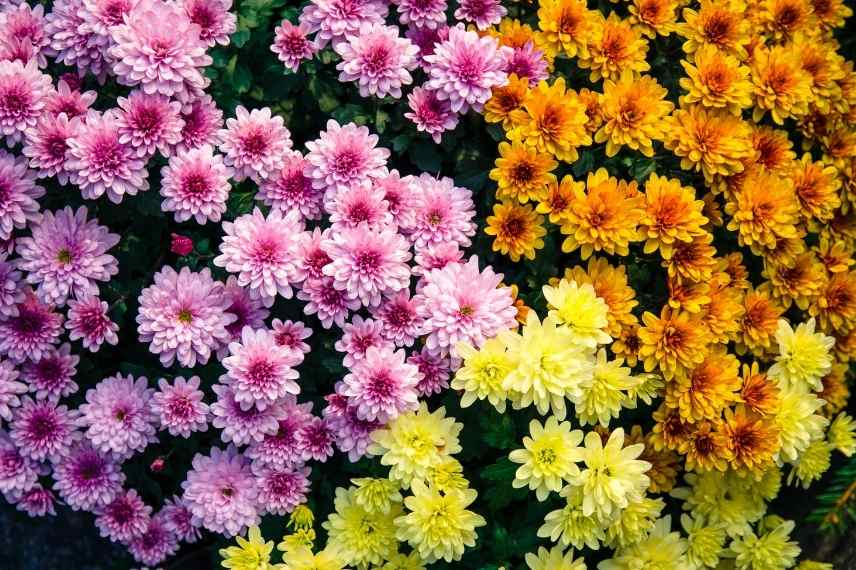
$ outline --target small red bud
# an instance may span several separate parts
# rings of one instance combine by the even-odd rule
[[[66,83],[70,90],[74,91],[79,89],[81,86],[81,79],[76,73],[68,72],[61,75],[59,79]]]
[[[192,252],[194,247],[194,244],[191,238],[175,233],[171,233],[171,243],[170,250],[171,252],[180,256],[185,256]]]
[[[166,463],[163,457],[158,457],[152,462],[150,466],[150,470],[154,473],[158,473],[162,471],[166,465]]]

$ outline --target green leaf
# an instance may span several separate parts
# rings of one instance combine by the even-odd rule
[[[518,466],[506,457],[502,457],[497,462],[482,469],[481,474],[482,479],[498,482],[506,482],[509,486],[513,478]]]
[[[483,430],[483,440],[490,446],[497,449],[506,450],[516,447],[517,442],[515,426],[511,416],[507,415],[501,415],[498,420],[495,413],[485,414],[480,416],[480,424]]]
[[[423,140],[418,140],[411,148],[409,153],[412,161],[419,169],[432,174],[438,174],[441,168],[442,158],[434,144]]]

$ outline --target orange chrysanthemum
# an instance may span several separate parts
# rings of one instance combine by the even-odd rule
[[[519,323],[524,324],[527,322],[528,316],[531,309],[526,305],[524,300],[519,297],[519,287],[515,284],[511,284],[510,286],[513,302],[513,304],[517,311],[515,318]]]
[[[674,107],[672,103],[665,99],[669,92],[654,79],[646,75],[637,78],[629,71],[625,71],[617,82],[608,79],[604,81],[604,93],[601,99],[601,113],[604,122],[593,139],[599,143],[606,142],[606,156],[614,156],[623,145],[640,152],[646,156],[654,156],[653,141],[663,140],[665,134],[663,118],[671,112]]]
[[[669,381],[677,374],[692,368],[703,361],[707,352],[708,340],[708,332],[699,318],[687,312],[675,311],[668,307],[662,307],[660,317],[646,311],[642,318],[644,325],[639,331],[639,337],[642,342],[638,356],[643,361],[645,372],[659,368],[665,378]]]
[[[834,241],[821,237],[819,244],[811,249],[817,254],[818,258],[829,273],[839,273],[848,271],[851,266],[854,265],[853,252],[853,244],[845,241]]]
[[[827,41],[820,41],[815,37],[801,37],[795,44],[795,51],[797,52],[800,66],[810,79],[810,89],[812,96],[812,103],[823,112],[828,113],[833,105],[839,102],[842,97],[842,89],[838,82],[845,77],[845,59],[837,53],[837,45]]]
[[[695,51],[692,61],[680,61],[688,77],[680,78],[680,86],[688,92],[680,98],[682,107],[694,103],[698,103],[705,107],[717,109],[724,109],[739,117],[743,109],[752,106],[752,84],[749,78],[750,70],[734,56],[710,44],[705,44]]]
[[[660,248],[665,254],[669,252],[676,241],[689,242],[695,237],[705,234],[704,226],[708,220],[702,215],[703,201],[695,199],[695,192],[693,188],[682,185],[679,179],[668,179],[653,172],[645,184],[645,213],[640,228],[646,238],[644,252],[649,254]]]
[[[629,325],[623,326],[617,337],[614,337],[614,340],[610,347],[617,359],[622,359],[628,366],[633,367],[638,363],[639,350],[641,346],[641,341],[638,335],[640,329],[639,325],[634,323]]]
[[[625,265],[613,266],[604,258],[591,257],[586,268],[577,265],[571,269],[566,269],[564,278],[569,281],[574,281],[581,286],[587,283],[591,284],[597,296],[605,301],[608,308],[606,333],[613,337],[619,336],[623,327],[637,322],[637,318],[631,312],[638,304],[635,298],[635,290],[629,286]]]
[[[647,71],[651,68],[646,59],[648,48],[648,43],[638,30],[633,27],[629,21],[620,19],[615,12],[611,12],[605,20],[599,13],[588,44],[587,54],[581,54],[578,63],[579,67],[591,70],[589,75],[590,81],[595,82],[604,79],[618,80],[625,70],[637,74]]]
[[[553,181],[548,184],[545,198],[538,203],[536,211],[539,213],[548,215],[549,221],[554,224],[560,224],[567,216],[572,203],[575,191],[583,191],[585,187],[585,183],[581,181],[576,181],[569,175],[565,175],[560,182]]]
[[[828,31],[836,28],[843,27],[846,19],[853,15],[853,10],[845,4],[845,0],[811,0],[814,15],[822,27]]]
[[[681,278],[698,282],[708,280],[717,264],[715,257],[717,251],[711,244],[714,236],[708,232],[695,238],[690,242],[676,242],[670,250],[663,255],[663,266],[667,268],[668,276],[672,278]]]
[[[771,351],[778,321],[785,310],[773,296],[769,282],[765,283],[756,289],[748,289],[743,298],[743,304],[744,310],[740,325],[741,338],[739,348],[741,352],[748,350],[757,356],[761,356]]]
[[[668,449],[684,455],[689,444],[689,440],[694,430],[694,425],[684,421],[677,409],[668,407],[663,402],[658,409],[652,413],[652,417],[655,422],[653,429],[649,435],[651,443],[656,450]]]
[[[709,352],[702,362],[687,372],[676,375],[672,381],[667,384],[665,402],[667,406],[678,409],[683,419],[691,423],[719,418],[724,408],[740,400],[738,393],[742,384],[739,374],[740,364],[736,357],[726,352],[724,348],[718,348]]]
[[[772,293],[787,310],[794,302],[801,310],[807,310],[812,299],[818,295],[825,285],[826,278],[826,271],[813,252],[805,252],[797,257],[792,264],[778,264],[766,259],[762,275],[768,279],[772,286]]]
[[[831,370],[821,380],[823,387],[821,391],[817,392],[817,396],[826,402],[820,411],[827,417],[833,416],[845,408],[850,396],[850,392],[847,380],[847,375],[850,367],[846,364],[834,363]]]
[[[498,26],[489,28],[487,34],[497,39],[501,45],[513,48],[523,48],[528,42],[536,43],[536,36],[535,32],[531,26],[516,19],[510,18],[503,18]]]
[[[794,194],[793,186],[789,179],[778,177],[763,168],[755,167],[748,172],[733,200],[726,203],[725,212],[732,217],[726,228],[737,232],[740,245],[751,247],[756,254],[760,255],[764,248],[775,248],[777,239],[795,237],[797,224],[799,220],[799,207]]]
[[[775,46],[769,49],[763,48],[755,51],[752,67],[752,76],[754,87],[755,106],[753,112],[753,119],[758,122],[768,110],[775,124],[782,125],[786,118],[803,116],[808,113],[808,104],[811,98],[810,77],[800,66],[799,57],[793,47]]]
[[[508,76],[508,84],[493,88],[490,99],[484,105],[484,119],[489,123],[501,123],[504,130],[509,130],[516,126],[516,121],[526,117],[519,113],[531,95],[528,78],[521,78],[513,73]]]
[[[669,295],[668,304],[671,308],[683,310],[692,313],[700,313],[705,305],[709,304],[711,299],[709,295],[710,289],[709,283],[669,278],[668,281]]]
[[[856,359],[856,327],[848,331],[840,333],[832,333],[835,340],[834,350],[837,357],[843,360],[849,360]]]
[[[737,406],[735,410],[726,409],[723,422],[721,426],[721,433],[725,440],[729,455],[729,461],[732,467],[739,470],[745,469],[756,474],[762,473],[764,469],[771,465],[779,447],[778,432],[774,424],[763,417],[748,411],[744,406]]]
[[[705,229],[710,231],[714,228],[723,226],[725,222],[721,205],[717,199],[717,195],[713,192],[708,192],[703,195],[704,206],[702,212],[704,216],[708,219],[708,223]]]
[[[589,134],[593,136],[603,123],[604,119],[601,110],[601,104],[602,94],[583,87],[579,92],[579,97],[586,108],[586,114],[588,118],[586,125],[586,129]]]
[[[719,260],[718,265],[718,269],[724,273],[729,277],[728,285],[737,289],[745,290],[750,287],[748,270],[743,262],[743,255],[739,252],[732,252]]]
[[[536,213],[530,205],[522,205],[516,202],[507,202],[493,205],[493,215],[487,217],[487,226],[484,233],[494,236],[493,245],[493,250],[509,256],[513,261],[518,261],[522,257],[529,259],[534,259],[536,250],[544,246],[543,236],[547,233],[543,226],[543,216]]]
[[[687,470],[694,471],[710,471],[715,470],[723,472],[728,469],[728,460],[730,456],[726,440],[720,432],[720,421],[712,422],[706,421],[693,425],[694,429],[689,438],[685,457]]]
[[[749,23],[744,15],[745,4],[741,2],[726,2],[719,0],[701,0],[699,10],[688,8],[683,9],[684,24],[678,24],[678,33],[686,39],[683,45],[684,52],[693,53],[703,45],[712,45],[741,59],[747,58],[746,46],[749,42],[750,33],[749,28]]]
[[[821,330],[828,332],[833,330],[840,332],[848,331],[856,327],[856,271],[836,273],[830,278],[809,307],[809,313],[813,316],[818,318]]]
[[[554,54],[563,53],[569,57],[573,57],[587,53],[588,41],[597,20],[598,13],[587,8],[586,0],[542,0],[539,5],[538,14],[538,26],[543,33],[545,44]]]
[[[578,187],[574,189],[571,205],[561,227],[561,232],[567,236],[562,244],[562,251],[567,253],[580,249],[582,258],[587,259],[596,251],[604,251],[609,254],[627,255],[629,243],[641,240],[638,227],[643,215],[643,198],[638,192],[635,182],[620,181],[610,176],[604,168],[599,168],[596,172],[588,174],[585,191]]]
[[[498,148],[500,157],[495,160],[495,168],[490,171],[489,175],[491,179],[496,181],[498,188],[495,196],[500,200],[511,200],[525,203],[531,200],[536,201],[542,200],[546,197],[548,184],[555,182],[556,178],[552,172],[559,164],[548,154],[539,152],[533,147],[527,146],[519,142],[501,142]]]
[[[799,204],[802,217],[807,221],[816,220],[820,222],[824,222],[834,217],[834,212],[840,205],[838,191],[841,186],[841,181],[838,177],[837,169],[822,162],[813,162],[810,154],[805,153],[802,158],[794,163],[790,176],[793,183],[794,191]]]
[[[768,38],[779,43],[785,42],[798,33],[808,31],[814,24],[814,19],[812,13],[812,6],[808,0],[762,0],[753,12],[755,22],[765,33]]]
[[[676,29],[677,12],[676,10],[678,2],[674,0],[632,0],[629,10],[631,23],[639,29],[643,35],[653,39],[658,35],[667,36]]]
[[[722,273],[714,275],[711,281],[710,294],[710,302],[705,305],[702,321],[709,332],[711,342],[726,343],[739,337],[740,323],[744,313],[744,308],[742,302],[743,293],[739,289],[726,285],[728,278]]]
[[[807,232],[801,224],[795,228],[796,234],[793,236],[785,238],[781,237],[777,238],[775,247],[763,251],[763,256],[765,260],[778,264],[790,265],[794,263],[797,257],[806,251],[806,245],[804,239]]]
[[[786,176],[790,173],[796,154],[792,149],[793,144],[789,138],[787,132],[769,127],[755,125],[752,130],[751,143],[756,152],[754,164],[763,166],[766,170],[777,175]]]
[[[843,171],[849,166],[849,162],[856,154],[856,129],[851,125],[837,124],[834,128],[830,129],[829,133],[821,139],[822,148],[824,152],[823,157],[824,161],[833,164],[838,168]]]
[[[633,425],[625,441],[626,446],[641,443],[646,446],[637,459],[652,464],[646,474],[649,478],[648,493],[668,493],[674,488],[680,468],[678,454],[666,449],[656,450],[651,443],[651,434],[645,435],[640,425]]]
[[[749,365],[743,364],[742,369],[742,385],[740,396],[747,410],[761,416],[773,416],[779,408],[779,389],[773,381],[761,372],[757,361]]]

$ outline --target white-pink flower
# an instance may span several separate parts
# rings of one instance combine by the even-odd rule
[[[262,409],[286,396],[300,394],[300,387],[295,380],[300,376],[294,368],[302,359],[295,358],[291,351],[277,344],[275,336],[269,330],[245,327],[242,332],[240,341],[229,343],[229,356],[223,359],[222,363],[228,372],[220,378],[223,383],[231,386],[236,400],[244,407],[256,406]]]
[[[134,148],[138,157],[148,159],[157,151],[165,157],[171,156],[173,147],[181,141],[184,122],[181,116],[181,104],[161,94],[148,94],[138,89],[131,92],[127,98],[121,97],[117,98],[119,129],[119,141]]]
[[[200,30],[199,34],[201,39],[209,47],[213,47],[218,44],[223,45],[228,45],[230,41],[230,35],[235,32],[237,25],[237,16],[229,11],[232,6],[232,0],[180,0],[186,14],[191,22],[199,26]]]
[[[27,129],[35,126],[45,106],[45,99],[52,89],[51,78],[47,75],[39,71],[37,64],[32,60],[24,64],[19,61],[10,61],[2,60],[0,64],[0,134],[4,135],[9,143],[18,143]]]
[[[380,97],[391,96],[399,99],[402,94],[401,87],[412,83],[413,79],[410,73],[417,65],[418,48],[408,39],[399,37],[397,27],[366,23],[356,32],[347,35],[345,40],[334,45],[334,49],[343,58],[336,68],[341,71],[339,81],[354,81],[358,83],[360,95],[364,97],[375,96]]]
[[[170,158],[168,165],[161,169],[161,185],[160,192],[164,199],[161,207],[164,212],[174,212],[174,217],[177,222],[183,222],[193,218],[198,224],[204,224],[208,221],[219,222],[227,208],[226,204],[231,187],[229,180],[233,173],[232,169],[224,164],[223,157],[215,153],[212,147],[206,144],[201,147],[178,153]]]
[[[394,350],[388,347],[371,347],[366,352],[365,357],[356,361],[348,374],[344,378],[341,393],[349,398],[349,404],[355,407],[357,416],[366,420],[376,420],[385,423],[395,418],[401,413],[418,408],[416,385],[420,379],[418,367],[405,362],[406,355],[404,349]]]
[[[220,149],[225,155],[225,164],[234,168],[235,179],[239,181],[249,177],[256,181],[266,179],[281,168],[286,154],[292,145],[289,131],[285,126],[282,116],[273,116],[269,107],[249,111],[240,105],[236,109],[236,117],[226,119],[226,128],[220,131],[218,135],[222,141]]]
[[[0,240],[9,240],[14,229],[23,229],[28,223],[37,219],[39,215],[39,205],[37,200],[45,194],[45,189],[35,183],[36,173],[28,169],[26,158],[13,156],[0,149]]]
[[[300,23],[306,26],[311,32],[315,32],[315,43],[318,49],[324,48],[331,41],[335,44],[343,40],[346,34],[356,32],[364,23],[373,23],[382,24],[388,12],[388,3],[384,0],[313,0],[304,7],[299,18]]]
[[[166,429],[172,435],[187,438],[193,433],[207,431],[208,427],[209,406],[203,401],[204,394],[200,388],[200,380],[199,376],[193,376],[188,379],[178,375],[171,384],[166,379],[162,378],[158,381],[158,391],[153,394],[151,402],[152,411],[159,419],[161,429]]]
[[[473,221],[475,210],[471,190],[456,186],[450,177],[436,178],[424,172],[420,177],[412,179],[412,187],[414,191],[414,220],[412,228],[406,228],[407,235],[414,244],[418,251],[426,247],[453,241],[463,248],[469,246],[471,242],[470,238],[475,234],[476,225]]]

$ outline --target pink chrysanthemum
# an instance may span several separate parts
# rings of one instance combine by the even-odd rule
[[[9,240],[14,229],[23,229],[28,223],[37,219],[39,215],[39,205],[36,201],[45,194],[45,189],[35,183],[36,173],[28,169],[27,160],[22,157],[17,157],[0,150],[0,240]]]
[[[131,146],[139,158],[147,159],[159,151],[162,156],[169,157],[172,153],[172,148],[182,140],[181,131],[183,126],[180,103],[160,94],[148,94],[141,90],[137,89],[131,92],[127,98],[119,96],[117,103],[119,110],[117,117],[120,135],[119,140],[122,144]]]
[[[423,132],[431,136],[435,143],[440,144],[443,132],[454,130],[458,123],[458,114],[452,112],[450,101],[438,99],[436,91],[422,87],[416,87],[408,96],[408,104],[411,111],[403,115],[416,125],[418,131]]]
[[[233,447],[229,446],[225,451],[218,448],[212,448],[209,456],[197,453],[192,462],[192,468],[188,473],[186,481],[182,483],[184,502],[192,514],[194,523],[203,526],[209,530],[231,536],[241,533],[249,526],[257,524],[260,519],[257,509],[258,490],[248,460]]]
[[[119,493],[111,502],[98,510],[95,522],[101,536],[115,542],[126,543],[137,537],[146,531],[151,516],[152,508],[144,503],[134,489]]]
[[[383,192],[383,199],[387,204],[388,210],[399,229],[411,226],[414,212],[413,191],[411,187],[412,177],[408,175],[402,178],[397,169],[392,169],[384,176],[373,181],[373,185]]]
[[[193,218],[198,224],[204,224],[208,221],[219,222],[222,214],[226,212],[226,203],[231,187],[229,180],[233,173],[232,169],[224,164],[222,155],[216,154],[210,144],[201,147],[178,153],[169,159],[169,164],[161,169],[161,185],[160,192],[164,199],[161,207],[164,212],[174,212],[174,217],[177,222],[183,222]]]
[[[213,47],[218,44],[225,46],[229,44],[231,34],[235,32],[237,25],[237,16],[230,12],[232,5],[232,0],[180,0],[187,16],[192,23],[200,27],[199,37],[209,47]]]
[[[453,241],[451,242],[442,242],[427,246],[417,251],[415,259],[417,265],[413,269],[414,275],[423,275],[424,273],[433,269],[441,269],[451,263],[457,263],[463,259],[464,253],[459,244]]]
[[[346,35],[356,33],[363,24],[372,23],[382,24],[388,12],[388,3],[383,0],[313,0],[304,7],[299,18],[300,23],[305,25],[311,32],[316,32],[315,43],[318,49],[324,48],[331,40],[334,45],[344,39]]]
[[[348,404],[349,398],[341,394],[336,393],[326,397],[328,404],[324,411],[324,417],[334,435],[337,446],[341,452],[347,453],[350,461],[355,462],[365,455],[368,447],[372,440],[371,433],[382,426],[380,422],[362,419],[357,415],[355,407]]]
[[[76,367],[79,362],[79,357],[71,352],[71,347],[68,343],[64,343],[58,348],[52,348],[46,351],[39,360],[26,362],[22,367],[21,378],[29,387],[29,391],[35,394],[36,399],[56,402],[61,398],[78,392],[78,385],[73,381],[77,371]]]
[[[507,10],[502,6],[500,0],[459,0],[457,9],[454,14],[454,18],[467,22],[471,22],[475,24],[478,30],[483,31],[493,25],[499,24],[504,16],[507,14]]]
[[[55,0],[51,13],[47,15],[46,33],[50,41],[50,47],[56,54],[56,61],[73,68],[77,67],[79,75],[85,75],[88,71],[101,80],[105,78],[107,65],[105,61],[104,41],[95,32],[84,16],[91,16],[90,12],[86,9],[82,0]],[[115,4],[123,0],[112,0]],[[124,0],[129,5],[129,0]]]
[[[445,15],[443,15],[443,22],[434,28],[425,26],[423,27],[411,25],[405,32],[405,36],[413,42],[420,50],[419,55],[421,64],[425,64],[425,57],[434,53],[434,49],[436,45],[448,39],[449,31],[449,26],[445,24]]]
[[[17,510],[21,511],[32,517],[40,517],[48,515],[56,516],[55,503],[55,498],[53,492],[37,483],[19,495],[15,502]]]
[[[68,456],[55,464],[53,473],[54,481],[53,489],[57,491],[61,499],[73,510],[91,510],[104,506],[113,500],[121,491],[125,478],[117,461],[111,455],[99,452],[88,443],[82,442],[75,445]]]
[[[315,227],[312,232],[303,232],[298,238],[295,256],[294,281],[300,283],[311,280],[324,279],[323,267],[332,261],[321,247],[322,241],[326,239],[330,232],[329,229],[322,230]]]
[[[463,114],[471,108],[480,113],[483,105],[491,96],[492,88],[507,83],[507,74],[502,70],[511,48],[500,47],[496,39],[490,36],[480,37],[475,31],[467,31],[461,23],[450,29],[448,39],[436,45],[433,54],[423,58],[429,64],[427,70],[429,77],[426,87],[436,91],[439,98],[449,100],[452,111]]]
[[[509,75],[513,73],[519,77],[528,79],[530,86],[534,87],[541,81],[547,79],[549,75],[547,68],[547,62],[542,51],[535,48],[532,41],[528,41],[521,47],[514,48],[508,56],[505,64],[504,71]]]
[[[296,73],[302,61],[311,59],[317,49],[307,37],[310,31],[306,23],[296,26],[287,20],[283,20],[275,29],[275,37],[271,49],[286,68]]]
[[[188,379],[178,375],[171,385],[166,379],[162,378],[158,381],[158,390],[152,395],[151,406],[152,411],[159,419],[161,429],[166,429],[172,435],[187,438],[194,432],[206,432],[208,427],[209,406],[203,401],[204,393],[199,388],[201,379],[197,376],[193,376]]]
[[[13,415],[13,411],[21,405],[21,401],[20,396],[28,391],[27,385],[19,381],[19,371],[8,361],[0,361],[0,418],[11,422]]]
[[[406,355],[403,349],[395,350],[388,347],[369,347],[364,358],[354,363],[349,372],[344,378],[341,393],[349,398],[351,403],[356,409],[357,416],[363,419],[379,421],[385,423],[395,418],[401,413],[418,408],[416,385],[419,380],[418,368],[405,362]]]
[[[325,192],[325,198],[329,200],[338,191],[344,190],[357,184],[381,177],[386,174],[386,162],[391,152],[387,148],[377,147],[378,137],[370,132],[366,126],[359,127],[352,122],[342,126],[332,119],[327,122],[326,130],[321,132],[318,139],[306,142],[306,147],[309,151],[305,158],[308,163],[306,173],[312,180],[313,186]]]
[[[283,410],[283,417],[279,420],[276,432],[266,436],[260,441],[251,442],[245,454],[255,463],[279,468],[299,465],[304,462],[302,433],[307,424],[312,420],[311,410],[312,402],[299,404],[291,397],[285,399],[282,404]]]
[[[334,193],[325,204],[325,209],[329,214],[333,232],[338,232],[345,228],[355,228],[363,223],[375,228],[394,228],[396,222],[389,209],[389,204],[385,199],[385,190],[374,183],[362,182]]]
[[[134,559],[143,564],[150,566],[155,566],[159,564],[178,550],[178,539],[169,529],[161,516],[157,515],[150,518],[143,533],[135,537],[128,545],[128,549]]]
[[[16,409],[14,417],[10,425],[10,437],[18,447],[22,455],[38,462],[48,459],[55,462],[69,453],[70,448],[76,437],[76,430],[75,426],[76,412],[46,400],[35,401],[28,397],[24,397],[20,407]]]
[[[416,338],[420,334],[422,323],[422,318],[419,313],[418,299],[411,299],[408,290],[403,290],[395,294],[387,297],[371,314],[381,323],[381,335],[398,346],[412,346]]]
[[[286,412],[283,402],[277,402],[267,406],[263,409],[253,405],[246,407],[236,399],[234,391],[231,386],[216,383],[212,388],[217,395],[217,399],[210,407],[213,417],[213,426],[222,430],[221,439],[225,444],[230,442],[240,446],[254,441],[258,442],[263,440],[266,436],[276,433],[278,429],[279,421],[283,419]]]
[[[288,350],[278,345],[272,333],[264,329],[255,330],[246,326],[242,332],[240,341],[229,343],[229,356],[223,359],[222,363],[227,372],[220,380],[231,386],[236,400],[245,408],[253,406],[263,409],[290,394],[295,395],[300,392],[300,387],[295,380],[300,376],[292,367],[299,363]]]
[[[25,65],[19,61],[0,61],[0,134],[5,135],[8,144],[20,141],[26,129],[35,126],[45,106],[45,98],[52,89],[51,77],[39,71],[36,62],[32,60]]]
[[[159,513],[164,523],[165,527],[175,535],[179,541],[188,543],[188,544],[196,542],[200,537],[200,532],[198,524],[194,524],[193,516],[183,499],[175,497],[166,500],[164,505]]]
[[[256,478],[256,485],[258,489],[258,502],[265,514],[284,515],[290,513],[296,507],[305,502],[310,488],[309,477],[310,471],[309,467],[277,468],[253,464],[252,471]]]
[[[72,184],[79,187],[84,198],[94,200],[106,193],[109,200],[114,203],[119,204],[126,194],[132,196],[149,188],[145,161],[137,157],[132,146],[120,142],[119,113],[114,108],[102,114],[96,111],[89,111],[73,137],[68,140],[69,147],[66,165]]]
[[[85,428],[85,435],[95,448],[104,453],[112,453],[116,458],[125,459],[144,449],[155,440],[157,417],[151,407],[151,400],[154,390],[148,387],[146,377],[136,379],[130,375],[126,377],[118,374],[101,380],[94,388],[87,390],[85,396],[86,402],[79,407],[80,417],[77,424]]]
[[[239,105],[236,109],[236,117],[227,119],[225,128],[218,133],[222,143],[219,149],[225,153],[225,163],[234,168],[235,179],[240,180],[249,177],[256,181],[266,179],[282,168],[285,155],[292,145],[290,134],[281,116],[274,116],[268,107],[250,111]]]
[[[345,40],[334,45],[334,49],[343,59],[336,67],[340,71],[339,82],[357,81],[360,95],[364,97],[376,96],[382,98],[388,95],[394,98],[400,98],[402,94],[401,87],[412,83],[413,79],[410,73],[417,65],[418,48],[408,39],[399,37],[397,27],[380,24],[364,24],[358,31],[347,35]]]
[[[302,289],[297,295],[298,299],[307,302],[304,306],[304,313],[308,315],[316,314],[323,327],[329,329],[334,323],[341,327],[350,311],[357,310],[360,306],[360,301],[346,292],[335,287],[333,278],[325,277],[304,282]]]
[[[295,151],[288,151],[283,158],[283,166],[265,179],[260,181],[256,199],[262,201],[265,205],[283,212],[294,210],[298,211],[305,219],[314,220],[320,219],[322,215],[323,199],[323,192],[313,187],[311,180],[305,175],[306,161],[301,153]]]
[[[44,111],[52,117],[57,116],[64,113],[69,119],[85,116],[97,97],[97,93],[94,91],[81,92],[77,89],[72,89],[65,80],[60,80],[57,85],[56,90],[51,92],[46,98]]]
[[[26,360],[37,361],[41,359],[59,339],[62,330],[63,316],[53,311],[53,307],[41,303],[32,291],[26,290],[24,301],[17,305],[16,315],[0,319],[0,353],[15,362],[22,362]]]
[[[84,348],[97,353],[104,342],[115,346],[118,342],[118,325],[111,320],[108,315],[109,305],[96,296],[86,296],[79,300],[68,300],[68,318],[64,326],[69,330],[69,339],[73,341],[80,339]]]
[[[334,454],[333,444],[335,439],[333,434],[326,419],[313,416],[303,427],[300,431],[300,446],[302,458],[305,461],[314,460],[324,462]]]
[[[5,431],[0,430],[0,492],[9,497],[16,497],[30,489],[37,484],[40,471],[38,464],[23,456]]]
[[[0,255],[0,316],[13,316],[17,314],[17,305],[23,301],[25,297],[24,292],[25,289],[22,283],[22,275],[15,264],[6,260],[6,255]]]
[[[28,272],[27,282],[37,286],[35,292],[45,302],[59,306],[64,306],[69,297],[82,297],[99,294],[98,281],[109,281],[112,276],[118,274],[118,262],[108,251],[119,242],[119,236],[109,232],[107,227],[99,225],[96,219],[87,220],[87,207],[81,207],[74,211],[69,207],[56,212],[45,211],[41,219],[30,224],[32,236],[18,239],[17,250],[21,258],[19,262],[20,268]]]
[[[290,277],[294,270],[297,240],[303,230],[303,225],[298,213],[293,211],[284,214],[277,210],[273,210],[266,216],[256,207],[252,214],[246,214],[238,218],[233,222],[224,222],[222,227],[225,233],[220,248],[221,254],[213,259],[215,265],[237,275],[239,286],[247,287],[255,294],[259,295],[267,307],[272,306],[277,295],[290,299],[293,294]]]
[[[145,92],[151,94],[157,93],[187,103],[200,94],[210,83],[201,70],[212,63],[211,57],[206,54],[206,44],[200,38],[200,27],[189,20],[179,5],[155,0],[140,0],[120,23],[108,29],[114,44],[108,50],[113,70],[121,84],[131,86],[140,85]]]
[[[99,44],[102,50],[106,50],[109,43],[109,29],[123,23],[125,17],[130,15],[131,11],[140,0],[83,0],[83,8],[80,12],[85,21],[84,28],[97,35]]]
[[[415,218],[413,228],[409,229],[408,236],[418,250],[431,245],[435,245],[445,242],[454,242],[463,247],[468,247],[471,243],[470,238],[476,232],[476,225],[473,221],[475,210],[471,190],[455,186],[450,177],[436,178],[424,172],[413,183],[414,191]]]
[[[199,272],[193,272],[186,266],[181,268],[180,273],[167,266],[154,275],[154,285],[143,290],[139,299],[140,306],[137,321],[141,342],[150,342],[149,351],[160,356],[160,361],[165,366],[171,366],[176,360],[185,368],[207,363],[212,353],[231,339],[226,327],[236,319],[236,315],[226,312],[230,301],[223,295],[224,287],[222,283],[213,279],[208,267]]]
[[[407,362],[418,367],[420,379],[416,387],[416,389],[420,397],[426,398],[434,394],[440,393],[448,387],[451,374],[451,369],[449,359],[432,353],[424,347],[421,352],[411,355]]]
[[[473,255],[467,263],[450,264],[444,268],[430,271],[423,276],[417,296],[420,300],[420,309],[424,319],[423,332],[427,335],[426,346],[433,354],[448,353],[455,355],[455,346],[462,341],[478,347],[488,338],[494,337],[501,331],[515,326],[516,309],[513,304],[511,290],[507,287],[498,287],[503,277],[487,267],[480,272],[477,257]]]
[[[260,298],[253,296],[246,288],[239,285],[236,277],[229,275],[224,290],[224,295],[229,303],[226,312],[233,314],[237,319],[225,327],[230,335],[230,342],[240,339],[242,330],[248,326],[255,329],[264,327],[264,322],[269,315],[269,311],[263,304]],[[221,350],[222,354],[218,354],[221,358],[226,355],[227,347],[225,344]]]
[[[417,28],[425,28],[433,30],[446,23],[446,15],[445,13],[447,6],[446,0],[394,0],[399,16],[399,22],[404,25],[411,25]]]
[[[45,67],[47,63],[47,57],[49,38],[45,32],[44,5],[38,4],[34,8],[26,3],[20,3],[16,8],[6,8],[0,15],[0,35],[4,40],[24,43],[29,46],[39,67]]]
[[[312,335],[312,329],[306,326],[303,322],[299,321],[273,319],[271,326],[271,330],[275,341],[278,346],[288,351],[291,355],[292,359],[298,363],[303,361],[305,355],[309,353],[311,349],[308,343],[303,341]]]
[[[324,267],[323,272],[334,279],[334,286],[358,298],[366,307],[374,307],[379,305],[384,294],[392,294],[408,287],[410,280],[410,269],[408,263],[411,257],[408,242],[401,235],[390,229],[375,230],[364,222],[354,228],[343,228],[334,232],[322,243],[322,247],[331,258],[332,262]]]
[[[374,319],[363,319],[360,315],[355,315],[350,323],[345,324],[342,328],[342,336],[334,345],[336,350],[345,354],[343,361],[344,366],[350,368],[359,360],[364,359],[366,351],[370,348],[388,347],[392,344],[384,338],[382,332],[382,324]]]
[[[186,152],[191,149],[200,147],[206,144],[216,146],[220,144],[219,133],[223,126],[223,114],[209,95],[204,95],[183,106],[181,118],[185,122],[181,132],[181,140],[176,146],[176,152]]]
[[[36,178],[44,178],[56,176],[61,185],[65,185],[68,181],[68,174],[65,169],[65,164],[69,147],[68,141],[76,134],[78,122],[74,120],[70,121],[66,115],[64,113],[51,117],[43,117],[36,125],[26,130],[22,154],[29,159],[29,166],[36,171]]]

